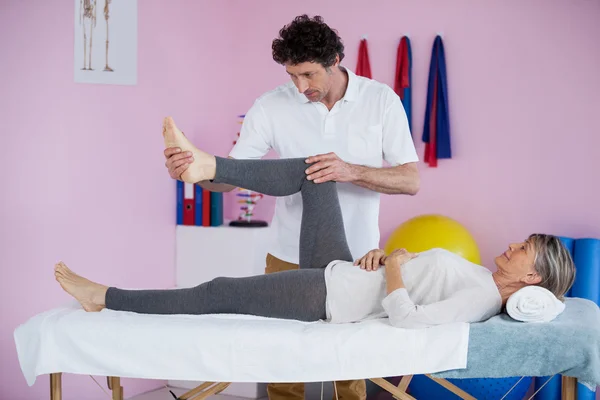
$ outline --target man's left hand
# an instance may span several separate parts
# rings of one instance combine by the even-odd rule
[[[306,159],[306,163],[313,164],[306,171],[307,179],[319,183],[330,181],[345,182],[350,182],[356,179],[356,166],[345,162],[339,158],[334,152],[330,153],[312,156]]]

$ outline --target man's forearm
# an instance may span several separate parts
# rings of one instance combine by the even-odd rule
[[[207,180],[208,181],[201,181],[196,183],[196,184],[209,191],[216,192],[229,192],[236,188],[235,187],[235,186],[227,184],[219,183],[213,183]]]
[[[420,182],[418,170],[415,163],[409,163],[403,165],[385,168],[376,168],[357,165],[353,165],[355,178],[352,183],[370,190],[386,194],[405,194],[414,195],[419,191]]]

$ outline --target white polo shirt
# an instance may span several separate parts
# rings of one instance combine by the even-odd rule
[[[245,116],[238,141],[230,153],[230,157],[238,159],[260,159],[272,149],[282,158],[305,157],[332,152],[348,163],[381,168],[384,160],[393,166],[418,161],[406,114],[399,97],[389,86],[357,75],[346,68],[349,78],[346,93],[330,111],[321,102],[311,102],[300,92],[291,81],[264,94],[258,98]],[[380,246],[379,217],[380,194],[350,183],[338,183],[338,194],[348,243],[354,259],[361,257],[369,251]],[[299,244],[302,209],[302,196],[298,193],[290,196],[277,198],[275,211],[272,223],[273,237],[267,249],[273,256],[296,265],[299,261]]]

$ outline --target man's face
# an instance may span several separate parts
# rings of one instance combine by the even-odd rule
[[[295,65],[286,64],[286,71],[289,75],[300,93],[302,93],[312,102],[319,102],[325,97],[331,88],[332,82],[331,72],[330,68],[324,68],[321,64],[313,62],[306,62]]]

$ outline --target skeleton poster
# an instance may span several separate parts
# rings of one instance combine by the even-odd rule
[[[75,0],[74,71],[74,80],[78,83],[133,85],[137,84],[137,0]]]

